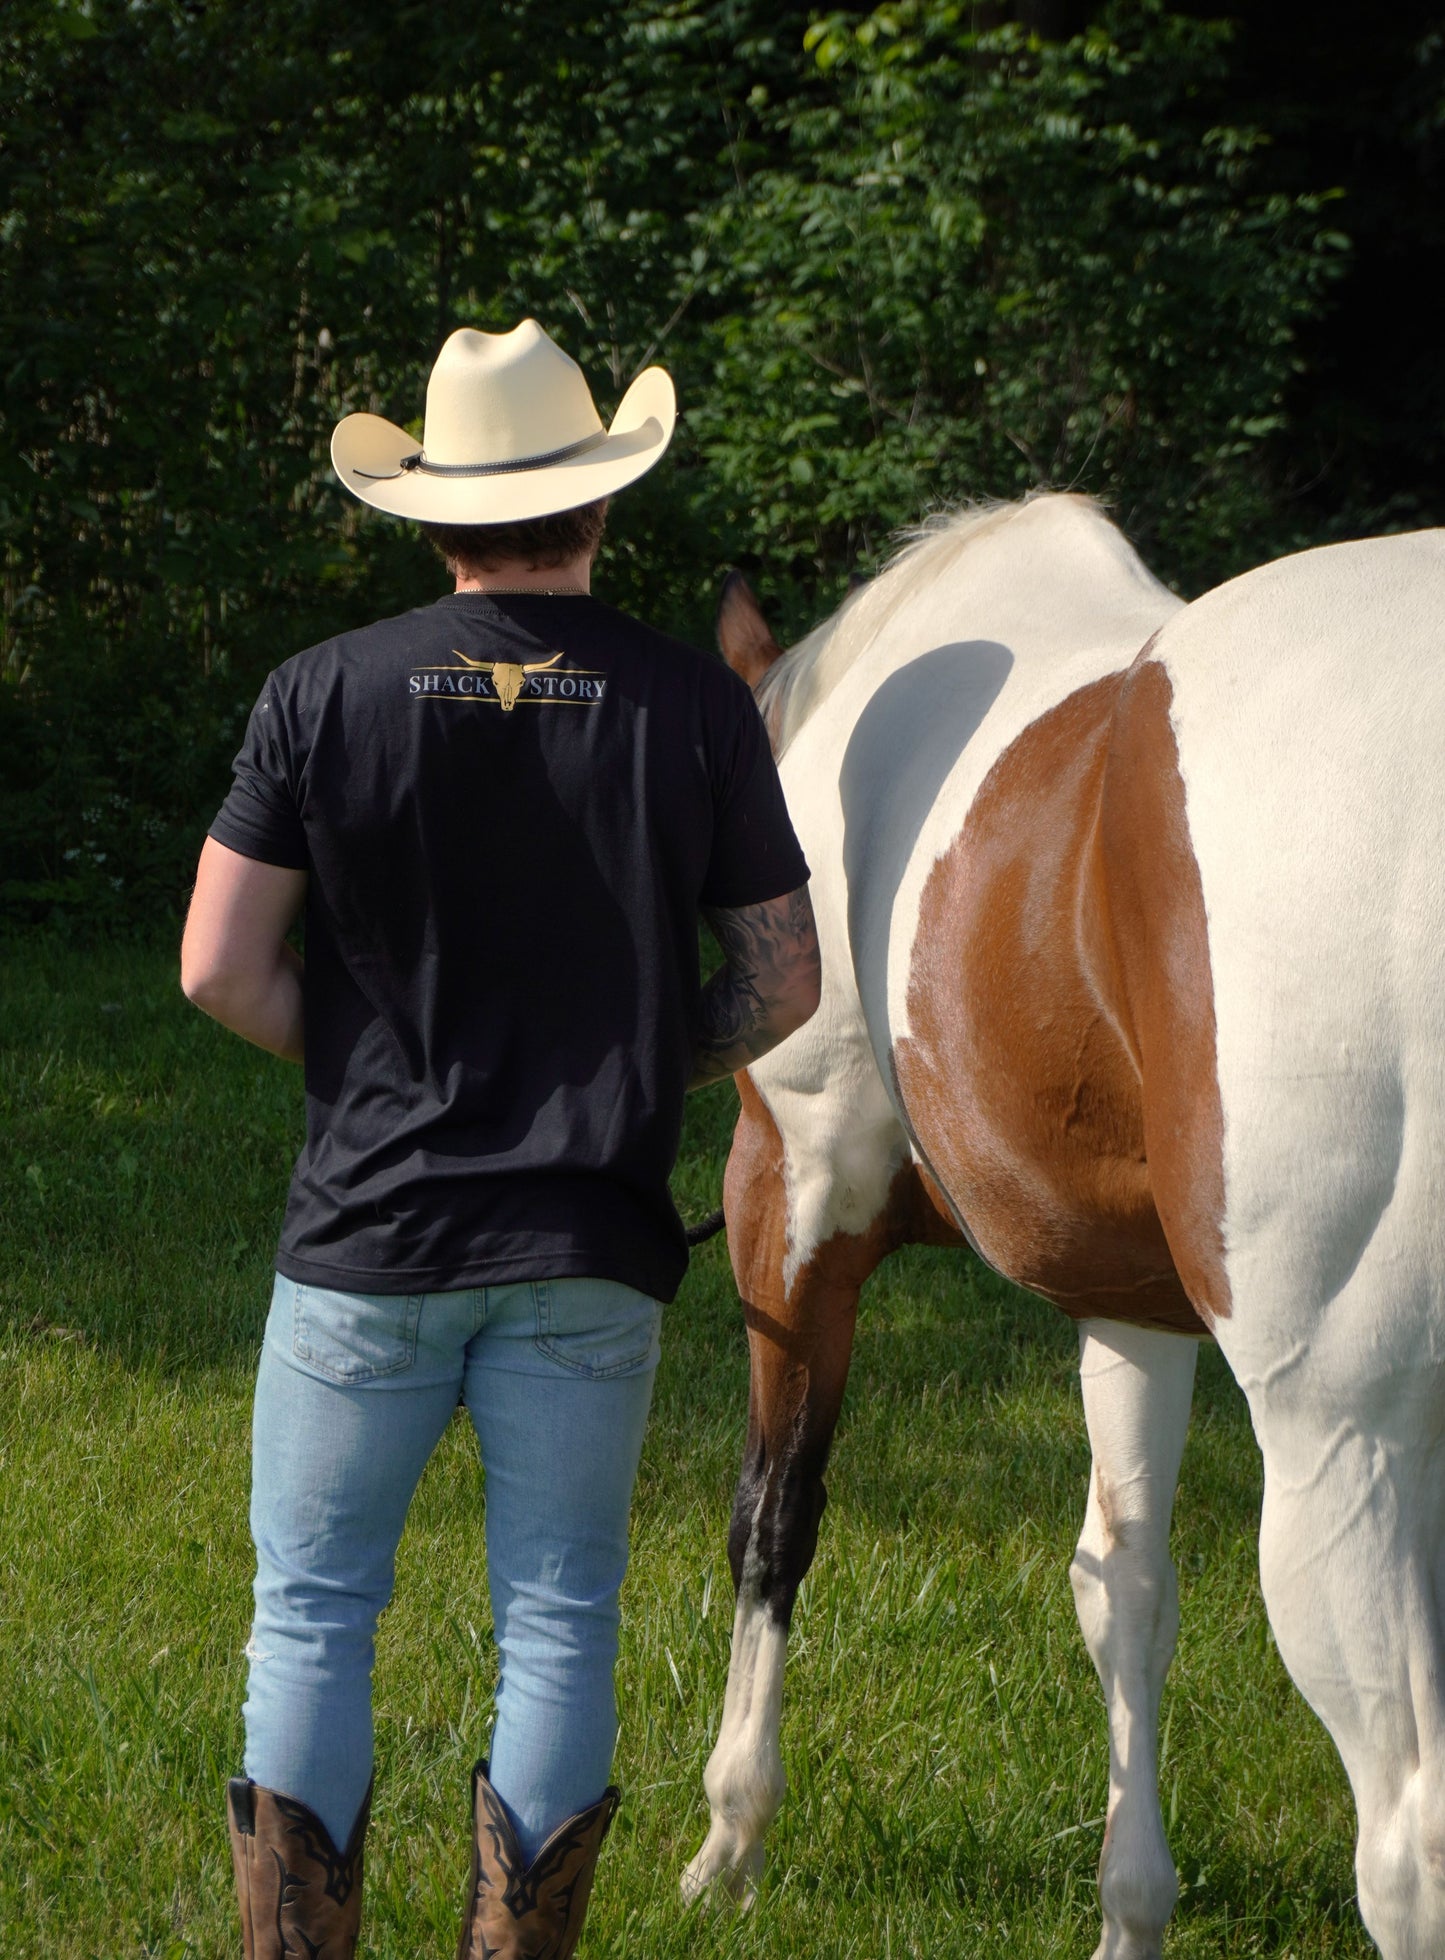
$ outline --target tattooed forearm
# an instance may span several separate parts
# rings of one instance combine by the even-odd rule
[[[705,915],[724,956],[724,966],[704,988],[691,1087],[699,1087],[733,1073],[764,1054],[810,1017],[818,1002],[820,972],[816,928],[806,886],[791,893],[750,907],[709,909]]]

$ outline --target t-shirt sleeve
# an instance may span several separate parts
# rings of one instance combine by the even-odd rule
[[[214,839],[239,854],[258,861],[287,868],[308,869],[309,859],[306,838],[298,808],[290,746],[274,675],[268,679],[251,714],[242,746],[235,759],[233,786],[207,833]]]
[[[746,686],[730,674],[726,692],[725,737],[716,747],[714,772],[715,818],[711,854],[699,901],[706,906],[732,908],[761,903],[797,889],[808,881],[809,869],[791,823],[763,720]]]

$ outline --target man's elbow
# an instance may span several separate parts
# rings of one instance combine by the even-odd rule
[[[214,1018],[224,1019],[246,995],[251,985],[249,976],[219,960],[182,946],[180,980],[182,992],[190,1003]]]
[[[222,984],[218,976],[209,968],[187,962],[183,957],[181,966],[180,983],[183,994],[192,1005],[206,1012],[212,1012]]]

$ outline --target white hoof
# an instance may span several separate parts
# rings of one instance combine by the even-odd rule
[[[1132,1931],[1106,1923],[1101,1940],[1091,1960],[1162,1960],[1162,1932],[1155,1934],[1143,1931]]]
[[[679,1882],[683,1904],[692,1905],[703,1900],[745,1911],[752,1906],[757,1896],[764,1866],[764,1851],[761,1843],[743,1844],[731,1829],[714,1824],[698,1853],[685,1869]]]

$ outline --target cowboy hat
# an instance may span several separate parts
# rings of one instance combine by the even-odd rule
[[[675,391],[669,374],[652,366],[633,380],[608,430],[603,427],[581,369],[531,318],[509,333],[497,335],[466,328],[453,331],[440,351],[428,381],[423,442],[377,415],[353,412],[336,425],[331,444],[332,464],[342,484],[362,501],[393,514],[421,521],[468,525],[518,521],[568,510],[611,494],[640,477],[659,460],[671,439],[676,417]]]

